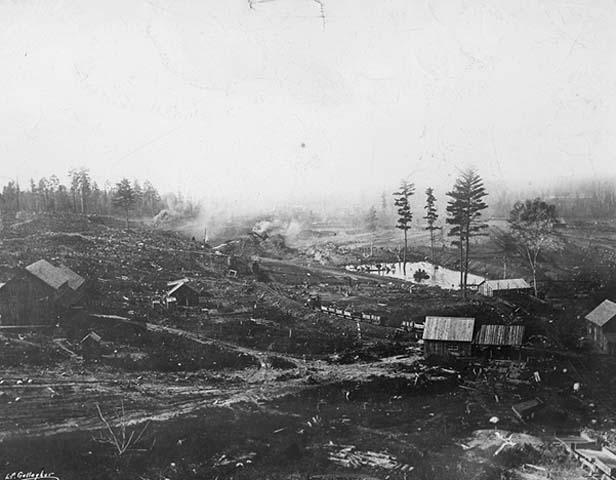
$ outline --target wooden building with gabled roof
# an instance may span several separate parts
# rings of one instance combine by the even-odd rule
[[[517,347],[521,346],[523,339],[525,327],[521,325],[482,325],[480,328],[475,341],[475,345],[482,346],[511,347]]]
[[[168,289],[164,295],[164,299],[167,306],[175,305],[176,306],[199,306],[199,299],[202,294],[201,290],[196,286],[191,283],[189,279],[182,279],[180,280],[172,281],[167,284]]]
[[[487,354],[492,358],[493,355],[507,357],[517,350],[521,348],[523,342],[525,327],[522,325],[485,324],[480,326],[473,343],[474,351],[478,354],[482,353]]]
[[[471,355],[475,322],[475,318],[455,317],[445,317],[427,316],[425,320],[423,333],[424,351],[425,356],[467,356]]]
[[[63,265],[56,266],[43,259],[29,265],[22,269],[11,279],[0,287],[0,325],[39,325],[48,323],[60,312],[78,304],[83,300],[86,280],[74,271]]]
[[[532,291],[532,287],[522,278],[517,278],[514,279],[486,280],[479,284],[478,289],[478,293],[488,297],[497,296],[505,296],[509,295],[529,293]]]
[[[616,303],[606,299],[589,313],[585,316],[587,335],[597,346],[603,352],[612,355],[616,355]]]

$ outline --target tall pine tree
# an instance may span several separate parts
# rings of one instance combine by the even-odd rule
[[[367,213],[365,221],[367,230],[369,231],[371,236],[370,239],[370,257],[373,257],[375,236],[378,226],[378,217],[376,207],[372,206]]]
[[[125,214],[126,224],[126,228],[129,229],[129,212],[137,203],[138,199],[133,187],[128,179],[124,178],[116,185],[112,200],[113,205],[123,210]]]
[[[474,168],[469,168],[461,172],[456,181],[452,190],[446,194],[451,198],[448,202],[447,209],[448,216],[447,221],[452,227],[447,235],[457,238],[451,243],[458,247],[460,262],[460,285],[465,299],[467,292],[470,243],[471,237],[483,235],[487,225],[481,222],[481,212],[488,207],[484,200],[487,194],[481,178]]]
[[[432,187],[426,188],[426,204],[424,208],[426,211],[426,216],[423,218],[427,221],[428,227],[424,228],[430,232],[430,244],[431,260],[434,264],[435,259],[434,250],[434,237],[435,231],[441,229],[441,227],[435,225],[437,220],[439,216],[437,212],[436,203],[436,198],[434,195],[434,191]]]
[[[393,194],[395,198],[394,204],[397,208],[398,218],[396,228],[403,230],[404,234],[403,268],[403,273],[406,277],[407,245],[408,247],[408,230],[411,228],[412,214],[410,207],[409,198],[415,193],[415,185],[403,179],[399,190]]]

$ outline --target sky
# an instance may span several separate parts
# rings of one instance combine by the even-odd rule
[[[54,173],[64,179],[70,167],[85,166],[100,183],[127,178],[148,178],[162,191],[184,191],[194,197],[254,206],[332,198],[335,194],[368,198],[393,189],[402,178],[443,189],[452,184],[459,169],[474,164],[486,181],[538,185],[560,178],[604,178],[615,174],[616,130],[616,2],[599,0],[321,0],[279,0],[104,0],[0,0],[0,183],[17,178],[21,183]]]

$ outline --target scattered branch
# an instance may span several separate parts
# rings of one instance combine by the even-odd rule
[[[124,403],[122,400],[121,411],[118,426],[114,429],[108,420],[104,416],[98,403],[96,405],[97,411],[100,419],[105,426],[106,430],[105,435],[100,438],[94,439],[99,442],[113,445],[117,456],[121,456],[129,450],[140,450],[135,448],[136,444],[141,440],[146,431],[149,426],[149,421],[145,424],[138,434],[136,429],[129,431],[127,429],[128,423],[125,414]]]

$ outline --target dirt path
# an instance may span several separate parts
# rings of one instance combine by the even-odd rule
[[[184,330],[150,323],[146,323],[146,327],[148,331],[160,333],[164,333],[184,338],[193,341],[202,345],[217,345],[242,354],[251,356],[259,362],[263,368],[269,365],[268,358],[273,356],[281,358],[290,362],[297,367],[300,366],[301,360],[284,354],[263,352],[258,350],[240,346],[235,344],[214,338],[208,337]]]
[[[126,423],[135,424],[150,420],[163,421],[209,407],[233,407],[242,403],[259,404],[276,398],[321,386],[345,381],[362,382],[375,377],[405,378],[412,380],[417,375],[403,370],[416,361],[415,357],[398,357],[382,361],[362,364],[332,365],[322,361],[313,361],[289,370],[275,370],[268,367],[225,372],[213,379],[205,372],[167,374],[150,372],[118,374],[114,372],[91,373],[60,368],[25,377],[22,372],[1,371],[0,440],[12,438],[51,435],[73,431],[93,431],[102,428],[96,409],[97,404],[111,420],[124,402]]]

